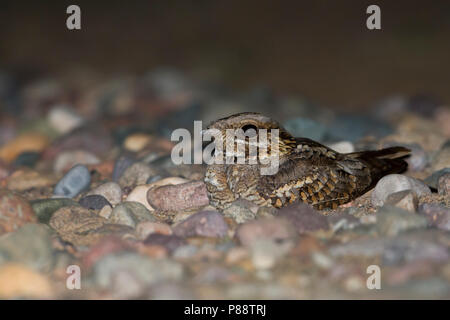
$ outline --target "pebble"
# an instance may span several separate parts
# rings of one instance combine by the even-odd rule
[[[450,167],[446,168],[444,168],[440,170],[434,172],[424,180],[427,185],[432,188],[437,190],[438,188],[438,184],[439,178],[443,175],[447,173],[450,173]]]
[[[412,178],[404,175],[396,174],[391,174],[386,176],[379,180],[374,189],[371,195],[371,201],[372,205],[377,206],[382,206],[385,202],[389,195],[393,193],[406,190],[410,190],[414,193],[419,197],[425,195],[431,194],[430,189],[424,183],[417,179]]]
[[[252,246],[252,244],[262,239],[267,239],[280,242],[285,241],[291,239],[295,239],[296,235],[296,231],[294,226],[285,219],[275,218],[262,218],[260,219],[254,220],[240,225],[236,232],[236,236],[239,241],[243,246],[248,247]]]
[[[41,152],[47,147],[49,143],[49,139],[45,136],[41,134],[35,132],[33,133],[26,133],[21,135],[17,137],[0,147],[0,160],[10,163],[16,159],[19,155],[25,152]]]
[[[420,205],[419,209],[419,213],[424,214],[428,222],[428,226],[430,226],[445,230],[450,231],[450,210],[449,208],[439,204],[433,204],[425,203]]]
[[[89,170],[83,165],[76,165],[59,181],[55,187],[54,192],[54,196],[60,196],[69,198],[73,198],[88,188],[91,182],[91,178]]]
[[[385,202],[386,205],[391,205],[410,212],[414,212],[417,210],[418,206],[418,200],[417,195],[413,192],[409,190],[403,190],[405,191],[401,191],[393,193],[389,195]]]
[[[54,254],[52,248],[52,231],[48,226],[41,224],[26,224],[15,232],[9,233],[0,238],[0,265],[11,262],[22,264],[37,271],[49,272],[53,268],[54,262]]]
[[[118,182],[122,189],[129,188],[133,188],[138,185],[142,185],[145,184],[149,177],[154,176],[156,173],[154,169],[145,164],[140,162],[136,162],[128,167],[123,173],[119,179]]]
[[[100,164],[99,158],[95,155],[87,151],[81,150],[70,150],[62,152],[57,156],[55,160],[53,169],[55,173],[61,173],[65,172],[70,169],[76,165],[86,165],[84,166]]]
[[[40,152],[30,151],[25,151],[18,155],[16,159],[14,160],[13,165],[13,166],[18,167],[22,166],[31,167],[29,168],[34,167],[40,158],[41,154]]]
[[[6,187],[10,190],[21,192],[35,188],[36,189],[50,187],[55,184],[55,180],[52,176],[42,174],[37,171],[30,169],[25,168],[14,171],[6,180]]]
[[[79,204],[71,199],[63,198],[59,198],[57,199],[39,199],[31,201],[30,203],[36,215],[39,222],[42,223],[48,224],[54,212],[63,207],[72,206],[76,206]]]
[[[213,211],[202,211],[192,215],[185,220],[177,224],[174,228],[174,234],[180,237],[196,237],[194,236],[218,238],[225,237],[228,233],[228,226],[223,217],[219,212]]]
[[[192,181],[184,184],[163,186],[151,189],[147,192],[147,199],[150,205],[156,209],[168,211],[180,211],[193,208],[199,208],[209,204],[209,200],[207,195],[205,183],[202,181]]]
[[[128,226],[113,224],[109,224],[107,220],[88,209],[78,206],[62,207],[54,213],[49,223],[52,228],[56,230],[60,237],[65,241],[73,244],[77,246],[89,246],[94,244],[106,237],[113,235],[121,236],[129,233],[133,234],[134,230]]]
[[[306,204],[302,203],[297,203],[285,207],[280,210],[278,216],[286,219],[292,224],[299,234],[303,234],[311,232],[315,232],[321,230],[327,231],[330,227],[327,217],[323,215],[319,212],[310,206]]]
[[[152,138],[150,135],[142,133],[136,133],[128,136],[125,140],[123,144],[123,147],[127,150],[133,152],[138,152],[142,150],[148,145],[152,142]]]
[[[432,169],[433,171],[437,171],[445,168],[449,168],[450,166],[450,143],[446,142],[444,146],[435,154],[432,160]]]
[[[100,288],[109,289],[113,295],[122,298],[138,298],[148,287],[159,283],[166,282],[177,281],[181,279],[183,275],[183,267],[177,262],[164,259],[151,259],[135,253],[119,253],[108,255],[99,260],[95,265],[92,279]]]
[[[105,219],[109,219],[112,213],[113,208],[109,205],[105,205],[99,212],[99,216],[105,218]]]
[[[376,229],[379,234],[383,236],[394,236],[398,234],[407,230],[420,228],[424,228],[427,226],[427,222],[424,217],[404,210],[399,208],[388,206],[384,206],[378,210],[376,214],[377,216],[377,220]]]
[[[122,190],[119,184],[115,182],[108,182],[103,184],[88,192],[87,195],[99,195],[104,197],[110,203],[114,206],[118,204],[122,201]]]
[[[146,245],[159,246],[161,246],[167,249],[170,253],[174,252],[178,247],[186,245],[186,243],[184,239],[175,235],[167,235],[155,233],[149,234],[143,243]]]
[[[450,195],[450,173],[445,173],[439,178],[438,183],[438,193],[441,195]]]
[[[111,205],[106,198],[100,195],[88,195],[80,199],[79,204],[83,207],[93,210],[99,210],[103,208],[105,206],[111,206]]]
[[[334,143],[329,145],[329,149],[330,148],[340,153],[351,153],[355,151],[355,148],[352,142],[348,141],[342,141],[340,142]]]
[[[168,224],[156,222],[147,221],[143,221],[143,222],[138,223],[136,227],[136,233],[139,239],[144,240],[148,235],[156,233],[157,234],[170,235],[173,233],[172,229]]]
[[[67,107],[63,106],[57,106],[52,108],[48,114],[48,119],[50,126],[60,134],[64,134],[68,133],[76,128],[80,127],[84,122],[83,118],[77,114],[71,109]]]
[[[119,156],[115,162],[112,177],[113,181],[117,182],[126,170],[128,168],[137,161],[133,157],[126,155],[121,155],[123,156]]]
[[[428,155],[424,149],[419,145],[419,144],[416,143],[412,144],[401,144],[405,147],[411,150],[411,154],[406,160],[408,164],[408,170],[418,172],[416,171],[421,171],[425,169],[429,164],[430,160]]]
[[[0,283],[2,284],[0,287],[0,298],[5,299],[21,299],[25,298],[32,299],[47,299],[52,297],[54,293],[51,283],[47,277],[21,264],[6,264],[0,267]]]
[[[28,201],[21,196],[10,191],[6,189],[0,189],[0,234],[11,232],[16,230],[20,227],[28,223],[32,223],[36,221],[36,216],[31,206]]]
[[[146,208],[141,203],[135,202],[125,201],[115,207],[114,208],[109,218],[109,221],[116,224],[120,224],[129,226],[135,228],[138,223],[144,221],[157,222],[157,219],[152,215],[150,211]]]
[[[149,211],[154,211],[154,208],[151,207],[147,200],[147,193],[150,188],[152,188],[152,185],[144,184],[146,185],[140,185],[135,187],[129,194],[126,199],[127,201],[136,202],[140,203],[141,204],[146,207]]]
[[[255,219],[257,215],[257,207],[251,202],[244,199],[238,199],[229,206],[223,210],[223,214],[227,217],[232,218],[236,223],[241,224]]]

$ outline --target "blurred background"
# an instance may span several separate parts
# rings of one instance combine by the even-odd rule
[[[416,1],[412,0],[390,1],[270,1],[266,0],[250,1],[127,1],[15,1],[3,0],[0,5],[0,68],[20,76],[17,81],[25,81],[42,74],[60,75],[73,70],[87,70],[109,76],[127,73],[137,75],[146,73],[156,67],[165,66],[174,67],[192,76],[216,80],[235,90],[247,90],[260,86],[269,87],[279,94],[299,94],[332,108],[359,109],[383,97],[396,94],[429,94],[446,103],[450,98],[449,82],[450,66],[450,1]],[[82,14],[82,31],[71,31],[66,28],[66,7],[71,4],[80,5]],[[382,30],[371,31],[366,28],[366,7],[374,3],[381,7]]]

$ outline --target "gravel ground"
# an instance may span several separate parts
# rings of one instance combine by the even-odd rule
[[[300,97],[278,96],[266,89],[234,94],[220,85],[186,77],[175,70],[160,69],[139,77],[131,76],[103,79],[88,73],[69,74],[60,78],[41,77],[23,82],[14,74],[0,73],[0,298],[115,299],[385,299],[450,299],[450,108],[435,103],[436,99],[425,95],[386,97],[363,115],[338,113]],[[313,138],[343,153],[399,145],[412,149],[407,173],[384,177],[371,192],[333,211],[319,212],[306,205],[296,204],[277,210],[255,208],[244,202],[238,202],[222,214],[209,205],[203,181],[205,165],[174,165],[170,156],[174,143],[169,139],[173,130],[179,128],[193,129],[194,120],[202,120],[205,125],[219,117],[243,111],[258,111],[279,121],[296,136]]]

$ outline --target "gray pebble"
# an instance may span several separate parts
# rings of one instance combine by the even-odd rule
[[[444,168],[440,170],[433,172],[432,174],[423,181],[430,187],[434,189],[438,189],[438,182],[440,177],[446,173],[450,173],[450,167],[448,168]]]
[[[122,192],[121,188],[118,183],[112,182],[108,182],[101,185],[90,191],[87,195],[99,195],[105,197],[112,205],[116,205],[120,203],[122,200]]]
[[[147,208],[140,203],[131,201],[123,202],[115,207],[114,208],[109,218],[109,220],[113,223],[127,225],[135,228],[138,223],[142,221],[146,221],[157,222],[157,220],[150,212]]]
[[[99,210],[103,208],[105,206],[111,206],[111,205],[106,198],[100,195],[89,195],[80,199],[79,204],[85,208],[93,210]]]
[[[410,190],[414,193],[419,197],[424,195],[431,194],[430,189],[424,183],[417,179],[412,178],[404,175],[398,174],[391,174],[386,176],[379,180],[373,191],[371,195],[371,199],[372,205],[377,206],[383,206],[388,196],[396,192],[407,190]]]
[[[90,186],[91,179],[90,173],[86,166],[82,165],[76,165],[59,181],[55,187],[54,191],[54,195],[59,196],[70,198],[75,197]]]

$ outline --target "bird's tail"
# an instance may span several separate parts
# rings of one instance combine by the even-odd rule
[[[407,168],[408,164],[404,159],[410,155],[411,150],[403,147],[391,147],[376,151],[367,151],[357,152],[346,154],[346,156],[359,159],[364,161],[369,167],[371,172],[371,176],[373,183],[375,183],[384,176],[389,174],[400,173],[404,172]]]

